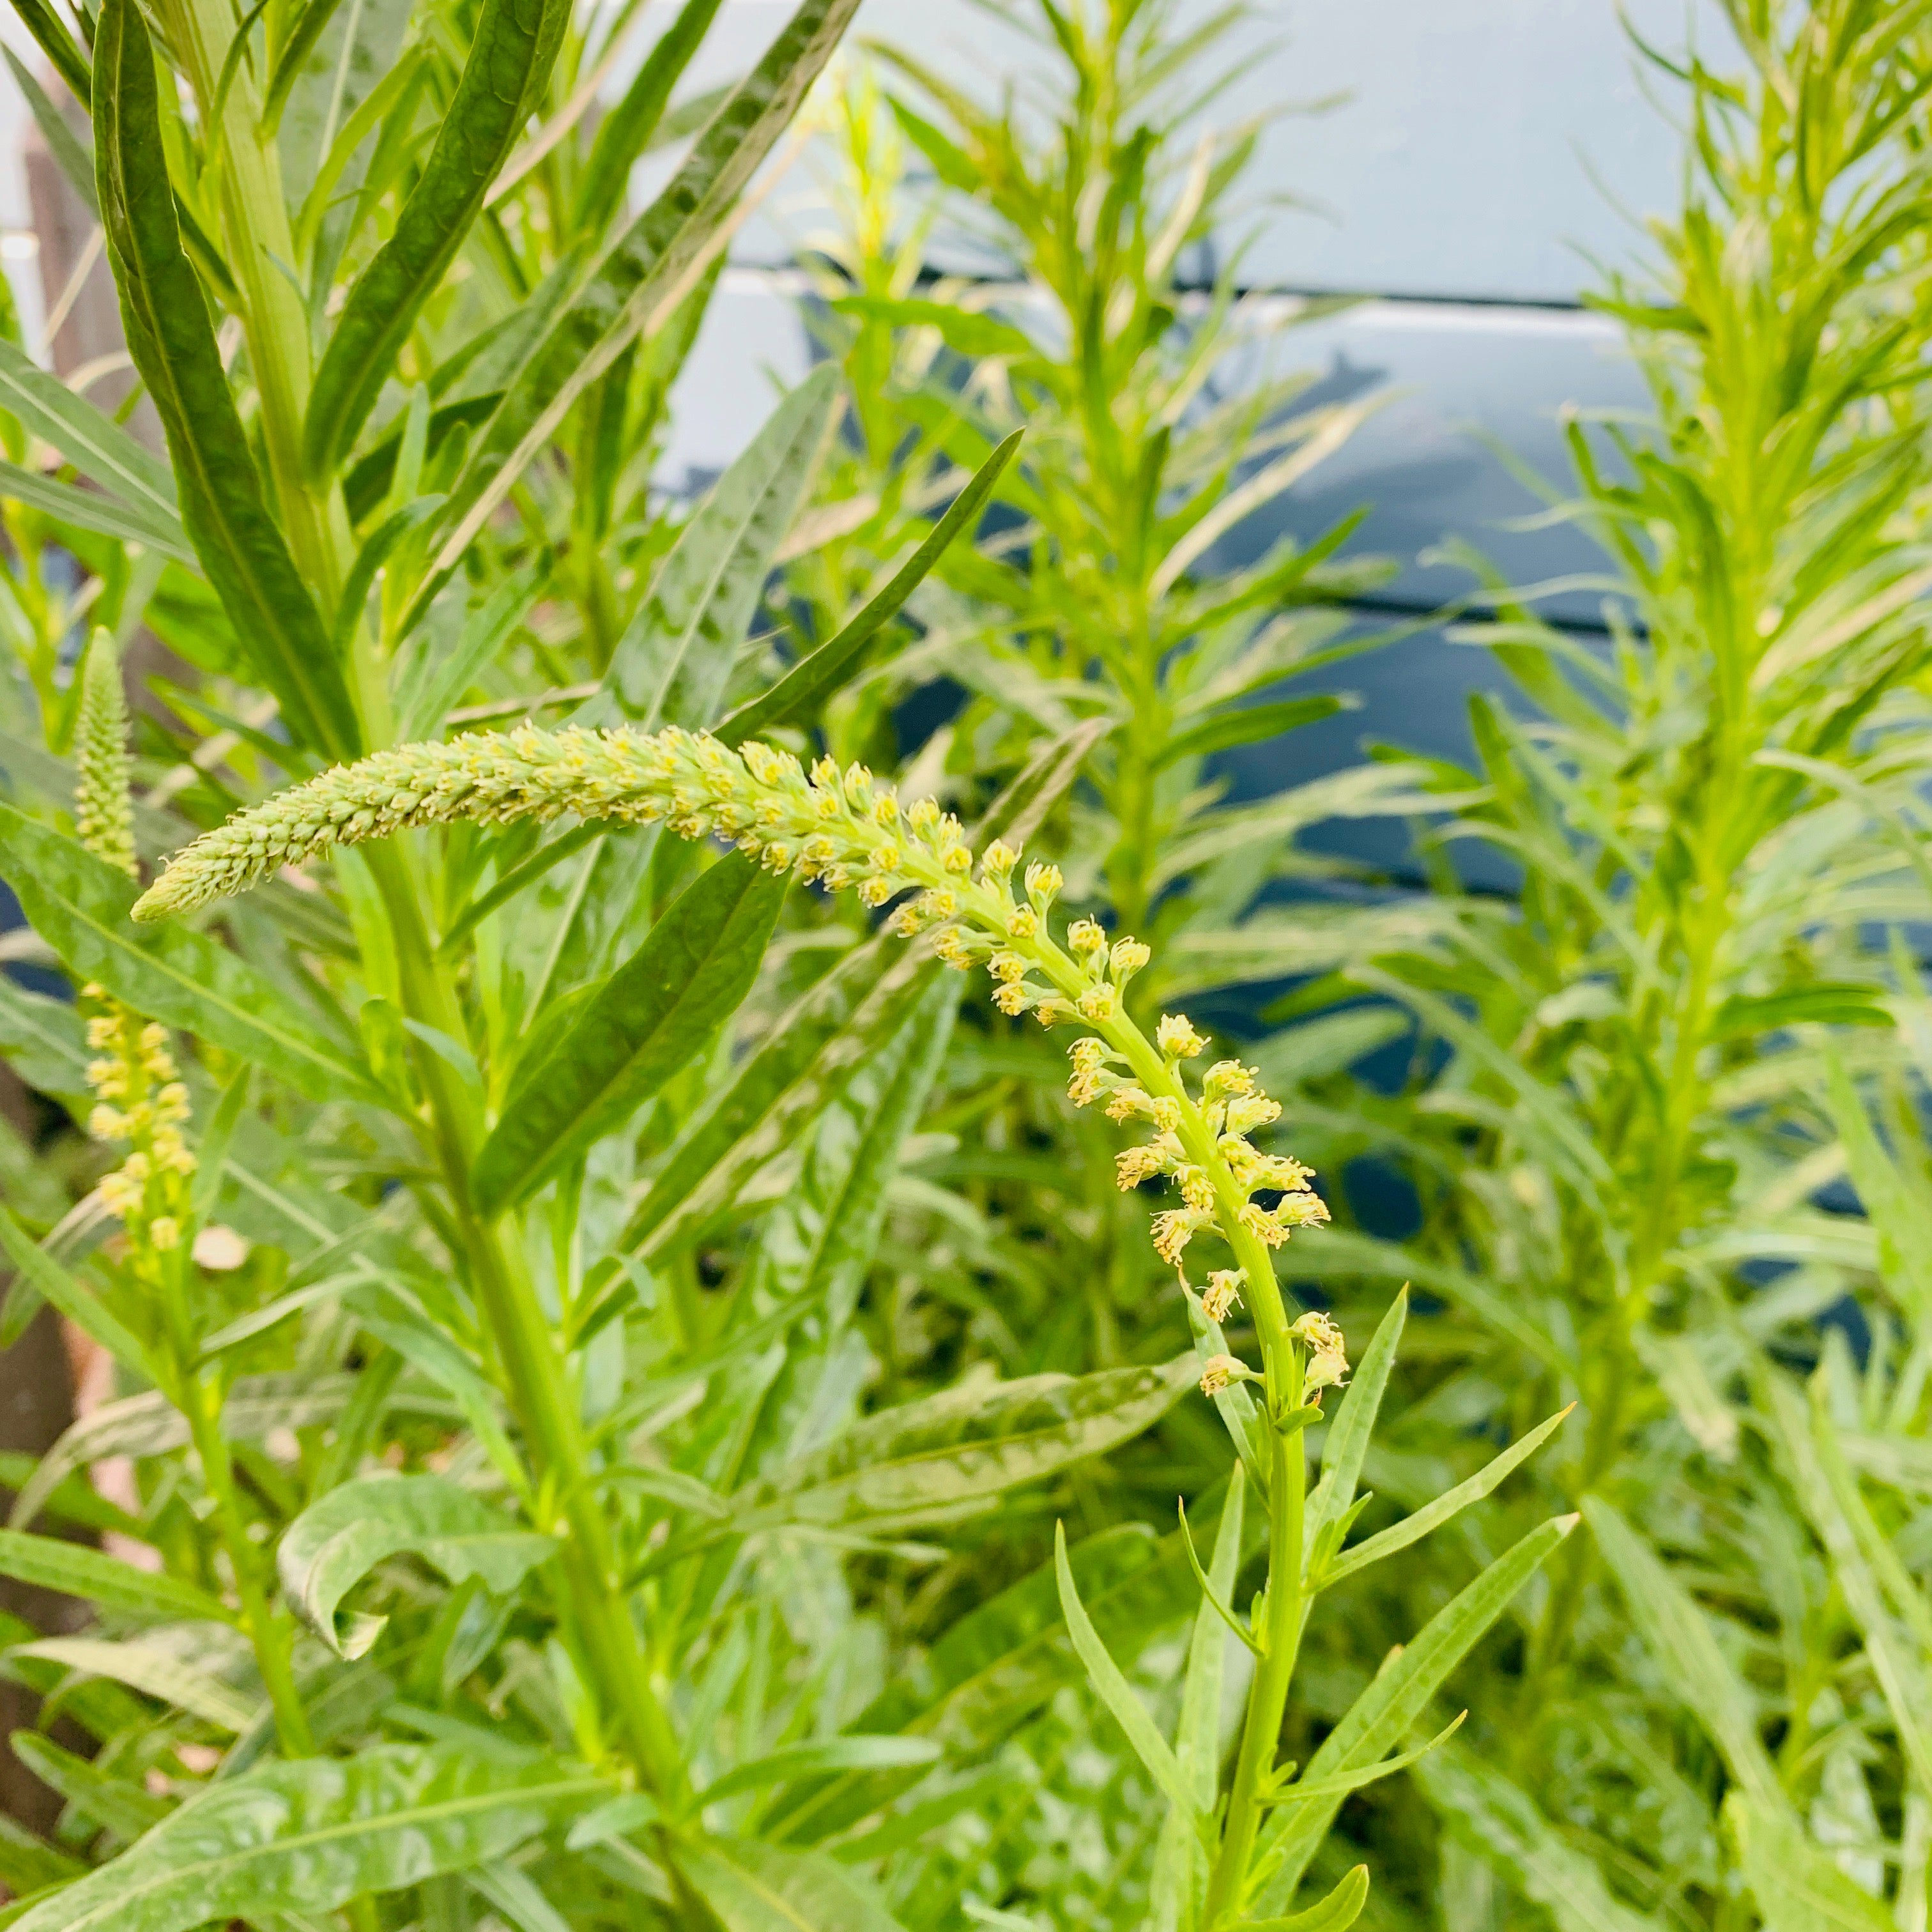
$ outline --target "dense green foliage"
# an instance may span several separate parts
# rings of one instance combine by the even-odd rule
[[[1654,422],[1576,424],[1570,517],[1603,545],[1604,649],[1554,626],[1467,553],[1509,703],[1477,705],[1468,770],[1392,753],[1256,803],[1229,805],[1218,755],[1333,712],[1293,682],[1380,641],[1346,606],[1387,568],[1346,548],[1355,523],[1225,571],[1218,547],[1348,435],[1360,410],[1300,407],[1290,307],[1183,276],[1238,229],[1257,128],[1210,125],[1231,15],[1190,26],[1166,0],[1001,10],[1034,44],[1024,88],[992,110],[896,52],[811,92],[853,8],[807,0],[734,88],[685,88],[717,0],[683,0],[608,112],[589,110],[640,8],[580,22],[562,0],[107,3],[69,29],[40,0],[19,10],[92,115],[94,154],[49,136],[101,216],[132,356],[167,459],[0,340],[2,876],[28,915],[7,956],[66,982],[61,998],[0,974],[0,1054],[46,1109],[37,1142],[0,1125],[8,1339],[47,1304],[114,1384],[44,1456],[11,1458],[0,1573],[85,1600],[79,1629],[8,1626],[0,1670],[44,1699],[14,1751],[64,1804],[51,1835],[0,1825],[7,1922],[26,1928],[1090,1928],[1926,1932],[1932,1844],[1932,1168],[1922,1142],[1932,1015],[1912,945],[1924,921],[1929,38],[1919,4],[1732,3],[1725,49],[1658,74],[1689,109],[1685,202],[1604,297],[1650,380]],[[670,394],[746,200],[817,130],[838,230],[812,241],[824,362],[695,505],[653,492]],[[1349,814],[1409,820],[1427,890],[1298,848],[1304,828]],[[1507,855],[1519,894],[1469,894],[1455,861],[1471,840]],[[958,703],[892,786],[902,730],[945,678]],[[1181,1014],[1201,999],[1276,1027],[1247,1046]],[[122,658],[144,630],[168,646],[128,715]],[[632,164],[676,140],[665,187],[634,212]],[[1417,1204],[1411,1236],[1368,1218],[1394,1180]],[[932,273],[964,236],[1005,278]],[[1353,1070],[1406,1041],[1394,1088]]]

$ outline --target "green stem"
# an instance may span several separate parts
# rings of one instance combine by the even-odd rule
[[[1300,1426],[1280,1426],[1303,1406],[1303,1366],[1268,1248],[1238,1218],[1246,1200],[1180,1077],[1124,1012],[1096,1028],[1124,1057],[1148,1093],[1175,1100],[1182,1114],[1179,1136],[1191,1158],[1208,1171],[1216,1190],[1218,1220],[1245,1276],[1249,1306],[1262,1346],[1270,1430],[1270,1552],[1259,1664],[1255,1673],[1221,1842],[1212,1870],[1204,1924],[1210,1928],[1238,1907],[1258,1829],[1266,1782],[1274,1768],[1306,1609],[1303,1575],[1306,1453]],[[1042,970],[1064,994],[1076,994],[1083,980],[1079,968],[1051,942],[1042,938],[1032,949]]]
[[[418,1071],[430,1102],[436,1152],[453,1205],[460,1238],[513,1408],[532,1456],[539,1492],[548,1495],[563,1538],[559,1566],[603,1708],[616,1714],[639,1770],[668,1807],[679,1809],[689,1794],[682,1760],[664,1708],[650,1683],[648,1663],[622,1587],[622,1569],[592,1484],[589,1454],[556,1339],[520,1256],[473,1198],[469,1176],[482,1124],[454,1071],[436,1052],[418,1055]],[[395,846],[377,845],[368,853],[394,934],[404,1005],[415,1018],[461,1038],[462,1016],[437,966],[404,854]]]
[[[219,1532],[233,1572],[244,1622],[275,1718],[278,1737],[285,1756],[298,1759],[314,1754],[314,1739],[293,1677],[291,1627],[274,1613],[260,1574],[258,1550],[250,1538],[234,1479],[232,1460],[220,1424],[221,1393],[218,1384],[206,1377],[184,1377],[184,1408],[207,1486],[214,1502]]]
[[[1210,1929],[1239,1908],[1258,1830],[1265,1784],[1274,1766],[1306,1609],[1302,1577],[1306,1460],[1301,1428],[1284,1430],[1273,1418],[1301,1406],[1300,1365],[1292,1346],[1268,1356],[1270,1388],[1270,1566],[1260,1640],[1261,1657],[1253,1679],[1219,1850],[1210,1875],[1204,1922]],[[1280,1372],[1279,1398],[1274,1394],[1278,1368]],[[1276,1407],[1277,1400],[1292,1406],[1285,1411]]]
[[[242,298],[242,318],[252,374],[260,398],[262,434],[276,496],[292,553],[304,576],[331,607],[340,593],[348,529],[339,504],[318,500],[308,486],[300,460],[301,434],[311,376],[308,322],[302,294],[295,283],[296,250],[282,190],[278,152],[260,132],[257,92],[244,62],[231,83],[224,106],[219,188],[232,270]],[[225,0],[180,0],[170,10],[197,100],[208,109],[236,25],[236,11]]]

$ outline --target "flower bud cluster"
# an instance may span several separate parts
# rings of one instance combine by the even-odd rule
[[[190,1112],[188,1096],[168,1047],[164,1028],[152,1023],[143,1024],[96,985],[83,988],[88,1046],[96,1054],[86,1072],[96,1102],[89,1115],[88,1130],[96,1138],[130,1149],[120,1167],[104,1176],[98,1186],[103,1205],[126,1226],[134,1247],[166,1252],[180,1244],[188,1212],[188,1183],[196,1163],[180,1131]]]
[[[1312,1172],[1292,1159],[1262,1153],[1246,1138],[1248,1133],[1279,1118],[1280,1106],[1257,1089],[1254,1070],[1234,1061],[1216,1062],[1204,1075],[1195,1109],[1201,1130],[1213,1146],[1222,1171],[1220,1180],[1189,1151],[1183,1139],[1184,1102],[1172,1094],[1150,1094],[1141,1084],[1112,1070],[1125,1060],[1098,1040],[1076,1042],[1069,1094],[1077,1106],[1104,1099],[1108,1117],[1118,1121],[1144,1120],[1153,1130],[1149,1138],[1117,1156],[1117,1180],[1124,1192],[1159,1176],[1172,1180],[1184,1205],[1156,1215],[1153,1226],[1154,1245],[1163,1261],[1177,1267],[1195,1234],[1210,1230],[1227,1238],[1223,1212],[1271,1248],[1282,1245],[1293,1229],[1326,1221],[1327,1207],[1309,1186]],[[1168,1070],[1184,1096],[1186,1088],[1179,1063],[1204,1052],[1205,1042],[1184,1016],[1167,1015],[1156,1024],[1156,1039]],[[1262,1206],[1250,1197],[1264,1191],[1279,1194],[1273,1206]],[[1083,950],[1083,936],[1077,926],[1069,938],[1076,952]],[[1083,950],[1096,960],[1100,949],[1087,938]],[[1111,949],[1111,957],[1135,942],[1121,941]]]
[[[142,1019],[92,982],[81,990],[90,1060],[86,1075],[94,1100],[88,1128],[95,1138],[129,1149],[122,1164],[98,1184],[101,1204],[126,1226],[137,1263],[179,1246],[189,1211],[188,1183],[196,1163],[180,1131],[190,1108],[163,1027]],[[128,723],[118,662],[111,633],[96,631],[80,670],[82,684],[76,734],[76,816],[82,844],[96,856],[136,876],[127,741]]]
[[[136,875],[127,743],[128,720],[118,660],[111,632],[96,630],[79,673],[82,684],[75,735],[77,778],[74,808],[80,841],[87,850],[132,877]]]

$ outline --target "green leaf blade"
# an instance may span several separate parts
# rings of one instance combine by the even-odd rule
[[[789,880],[734,852],[699,876],[668,909],[633,957],[616,971],[535,1067],[519,1070],[499,1123],[477,1157],[473,1184],[478,1198],[496,1210],[524,1198],[552,1172],[624,1122],[700,1048],[743,999],[754,980]]]
[[[354,284],[316,370],[304,424],[304,460],[313,476],[325,477],[346,458],[370,412],[424,304],[441,280],[544,88],[570,14],[568,0],[485,0],[454,94],[420,176],[398,217],[394,231]]]
[[[337,1611],[343,1598],[379,1563],[404,1552],[417,1553],[453,1584],[477,1577],[496,1594],[506,1594],[555,1548],[552,1538],[520,1527],[472,1492],[443,1477],[425,1474],[356,1478],[328,1492],[299,1516],[284,1534],[277,1556],[284,1591],[305,1623],[340,1656],[350,1659],[366,1653],[382,1627],[382,1618],[357,1618],[346,1633],[338,1625]]]
[[[280,1911],[314,1916],[365,1895],[386,1892],[501,1858],[610,1787],[600,1779],[542,1759],[512,1766],[460,1747],[379,1745],[345,1760],[311,1759],[268,1766],[214,1784],[147,1833],[119,1858],[35,1904],[15,1922],[16,1932],[182,1932],[210,1922]]]

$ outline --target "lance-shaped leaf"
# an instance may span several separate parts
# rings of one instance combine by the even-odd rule
[[[1570,1515],[1543,1524],[1495,1561],[1428,1622],[1409,1645],[1394,1653],[1322,1744],[1306,1766],[1303,1781],[1310,1785],[1372,1766],[1402,1743],[1448,1676],[1579,1520]],[[1325,1837],[1342,1800],[1339,1796],[1291,1809],[1266,1832],[1258,1850],[1256,1869],[1266,1873],[1256,1906],[1263,1913],[1286,1906]]]
[[[1101,1640],[1082,1603],[1068,1563],[1064,1523],[1056,1523],[1055,1563],[1061,1603],[1075,1648],[1086,1667],[1090,1684],[1120,1725],[1136,1755],[1178,1813],[1192,1822],[1198,1809],[1196,1796],[1172,1748]]]
[[[1357,1865],[1351,1869],[1324,1898],[1306,1910],[1291,1916],[1242,1921],[1235,1932],[1346,1932],[1359,1916],[1370,1892],[1370,1875],[1366,1865]]]
[[[895,1030],[879,1038],[819,1114],[802,1171],[768,1223],[760,1255],[772,1286],[788,1297],[804,1295],[829,1306],[836,1325],[848,1318],[877,1247],[901,1144],[916,1126],[946,1054],[958,1004],[958,991],[943,968],[928,966],[917,995],[905,1006]]]
[[[1790,1802],[1759,1730],[1756,1708],[1750,1692],[1720,1648],[1708,1617],[1654,1552],[1606,1501],[1590,1496],[1583,1500],[1583,1510],[1607,1568],[1628,1603],[1634,1622],[1670,1688],[1712,1734],[1735,1778],[1754,1805],[1767,1812],[1783,1813]]]
[[[484,0],[460,77],[428,157],[388,239],[352,286],[316,373],[304,425],[304,459],[312,475],[327,475],[352,448],[425,301],[442,278],[527,119],[542,97],[570,13],[568,0]]]
[[[360,749],[360,726],[319,611],[268,506],[220,354],[200,278],[183,250],[162,138],[154,54],[134,0],[104,0],[97,38],[96,160],[103,218],[130,352],[164,425],[188,533],[259,676],[278,699],[284,720],[301,741],[340,758]]]
[[[145,1570],[100,1550],[56,1538],[0,1529],[0,1575],[84,1599],[106,1610],[148,1618],[226,1621],[230,1615],[221,1602],[196,1586],[159,1572]]]
[[[1882,1901],[1865,1892],[1838,1866],[1832,1852],[1811,1842],[1788,1807],[1762,1807],[1739,1790],[1726,1798],[1724,1815],[1738,1848],[1739,1863],[1762,1917],[1766,1932],[1896,1932],[1893,1917]]]
[[[1476,1753],[1451,1744],[1423,1759],[1414,1769],[1415,1780],[1450,1833],[1499,1868],[1524,1895],[1548,1911],[1559,1932],[1656,1932],[1660,1922],[1622,1904],[1611,1893],[1594,1859],[1569,1841],[1544,1815],[1531,1796]]]
[[[74,1278],[62,1263],[32,1239],[4,1206],[0,1206],[0,1252],[10,1260],[32,1297],[52,1302],[61,1313],[123,1366],[139,1376],[151,1373],[151,1365],[139,1340],[105,1303]],[[8,1326],[20,1322],[10,1299]]]
[[[177,541],[182,540],[173,481],[167,466],[102,411],[33,362],[15,344],[0,338],[0,404],[92,481],[134,509],[146,511],[172,529]]]
[[[212,1784],[107,1864],[33,1905],[14,1924],[16,1932],[178,1932],[213,1922],[285,1912],[311,1918],[361,1896],[387,1892],[502,1858],[610,1787],[600,1779],[547,1759],[513,1762],[456,1744],[371,1746],[345,1760],[316,1758],[267,1766]]]
[[[803,499],[839,403],[840,375],[836,364],[824,364],[786,396],[685,526],[646,596],[614,648],[603,693],[586,708],[586,722],[604,722],[617,715],[649,730],[668,722],[695,729],[712,722],[776,554]]]
[[[27,991],[4,974],[0,974],[0,1055],[28,1087],[82,1107],[92,1101],[85,1072],[92,1055],[86,1046],[85,1024],[70,1003]]]
[[[1487,1496],[1517,1467],[1534,1454],[1570,1414],[1574,1403],[1545,1421],[1490,1462],[1474,1475],[1443,1493],[1396,1524],[1332,1558],[1318,1579],[1324,1586],[1414,1544],[1472,1504]]]
[[[878,1769],[931,1765],[941,1756],[940,1748],[930,1738],[913,1736],[844,1734],[819,1741],[791,1746],[733,1767],[699,1794],[698,1803],[704,1807],[738,1793],[835,1771]]]
[[[451,569],[580,396],[606,373],[700,263],[740,196],[784,130],[856,10],[857,0],[805,0],[762,59],[712,117],[671,183],[592,267],[560,315],[520,362],[489,426],[478,435],[452,490],[452,512],[458,518],[434,561],[436,574]]]
[[[298,1516],[282,1538],[277,1561],[284,1589],[304,1622],[341,1656],[352,1659],[368,1651],[387,1619],[356,1614],[345,1631],[336,1614],[343,1598],[379,1563],[406,1551],[418,1556],[453,1584],[476,1577],[494,1594],[506,1595],[554,1549],[553,1539],[521,1527],[475,1494],[442,1476],[418,1475],[356,1478],[328,1492]]]
[[[35,929],[80,982],[97,982],[138,1013],[186,1031],[271,1071],[311,1098],[380,1101],[380,1095],[364,1073],[268,979],[234,953],[180,925],[136,926],[130,915],[140,886],[76,842],[0,802],[0,868]]]
[[[194,564],[196,557],[177,520],[135,508],[113,499],[0,459],[0,495],[76,527],[110,537],[120,543],[152,548],[182,562]]]
[[[147,1638],[118,1641],[88,1636],[49,1638],[19,1646],[10,1655],[38,1658],[118,1683],[172,1706],[233,1735],[247,1730],[257,1715],[256,1702],[214,1673],[187,1662],[160,1641]]]
[[[1306,1564],[1312,1569],[1337,1538],[1330,1532],[1350,1511],[1408,1313],[1408,1294],[1406,1286],[1400,1291],[1358,1362],[1323,1445],[1321,1478],[1308,1499],[1306,1533]]]
[[[980,467],[927,537],[885,586],[836,635],[802,660],[768,690],[741,706],[721,723],[716,736],[731,747],[813,710],[846,681],[871,640],[900,610],[961,532],[972,526],[1000,475],[1017,451],[1023,432],[1016,430]]]
[[[478,1198],[493,1213],[509,1207],[603,1136],[617,1130],[696,1053],[741,1002],[754,982],[787,886],[785,876],[765,872],[746,856],[734,852],[699,876],[656,922],[640,949],[602,987],[561,1036],[531,1065],[519,1066],[498,1124],[477,1157],[473,1184]]]
[[[728,1932],[902,1932],[874,1891],[847,1867],[820,1854],[783,1850],[749,1840],[705,1839],[681,1844],[675,1856],[680,1869]]]
[[[576,206],[578,230],[600,232],[623,202],[632,168],[651,142],[668,104],[671,91],[695,54],[717,11],[721,0],[685,0],[676,18],[656,41],[622,98],[601,122],[585,166]]]
[[[157,1456],[182,1447],[190,1439],[187,1419],[157,1391],[149,1390],[99,1406],[70,1425],[44,1456],[15,1501],[8,1521],[14,1530],[28,1525],[63,1480],[76,1471],[105,1457]],[[280,1427],[297,1430],[330,1420],[338,1412],[357,1385],[353,1375],[304,1376],[277,1374],[239,1378],[231,1390],[222,1412],[222,1432],[230,1441],[256,1441]]]
[[[92,78],[88,59],[71,33],[58,19],[45,0],[12,0],[14,10],[56,70],[84,107],[91,101]]]
[[[788,1463],[735,1498],[739,1532],[793,1522],[826,1528],[863,1522],[877,1530],[952,1519],[983,1506],[998,1495],[1131,1439],[1158,1420],[1194,1381],[1196,1371],[1192,1352],[1162,1366],[1108,1370],[1074,1378],[1055,1374],[957,1388],[864,1419],[827,1447]]]
[[[8,1742],[16,1756],[44,1784],[90,1819],[130,1843],[166,1816],[173,1808],[169,1800],[156,1796],[137,1782],[106,1774],[92,1762],[66,1750],[40,1733],[16,1730]]]

